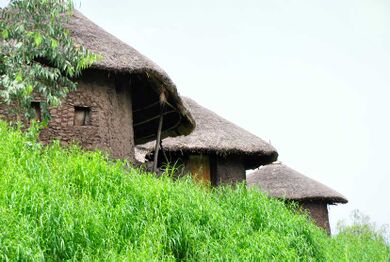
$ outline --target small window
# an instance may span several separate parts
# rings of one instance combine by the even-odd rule
[[[91,121],[90,117],[91,111],[89,107],[75,107],[74,110],[75,111],[74,118],[74,126],[86,126],[90,125],[90,121]]]
[[[42,118],[41,107],[40,102],[34,101],[32,102],[31,103],[31,107],[34,113],[34,119],[39,122],[43,119]]]

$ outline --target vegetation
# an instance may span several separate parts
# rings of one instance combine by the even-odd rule
[[[64,97],[71,91],[77,89],[73,77],[78,76],[82,70],[90,66],[98,57],[81,46],[74,43],[68,31],[64,28],[64,24],[68,21],[73,9],[72,1],[68,0],[11,0],[9,6],[5,9],[0,9],[0,87],[0,102],[13,103],[15,112],[19,118],[24,114],[28,118],[32,117],[31,103],[34,95],[39,95],[43,100],[42,106],[44,119],[49,119],[48,106],[57,106]]]
[[[388,233],[387,226],[382,226],[381,228],[377,228],[375,224],[370,222],[369,218],[357,210],[352,213],[352,224],[346,226],[344,222],[340,222],[338,226],[338,234],[330,241],[330,249],[333,250],[329,259],[333,258],[338,261],[390,261],[390,245],[389,247],[390,236]]]
[[[137,260],[194,260],[198,261],[219,260],[235,261],[240,260],[256,261],[271,260],[294,261],[329,260],[390,261],[390,250],[381,237],[373,237],[371,228],[364,235],[346,228],[337,237],[331,238],[307,220],[305,216],[295,214],[291,208],[276,200],[269,199],[256,190],[248,190],[242,185],[235,188],[225,187],[214,189],[193,183],[189,177],[173,182],[168,174],[158,178],[133,168],[127,168],[125,162],[111,161],[101,152],[84,152],[76,146],[62,149],[57,141],[47,147],[36,143],[36,132],[33,126],[25,135],[17,128],[10,128],[5,122],[0,123],[0,261],[71,260]]]

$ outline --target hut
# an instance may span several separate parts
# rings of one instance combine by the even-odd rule
[[[324,229],[330,234],[330,228],[328,214],[328,205],[348,202],[344,196],[330,188],[306,176],[279,162],[276,162],[262,167],[247,176],[247,187],[256,187],[270,196],[288,201],[294,201],[298,203],[302,210],[307,211],[310,216],[317,225],[318,226]]]
[[[267,164],[276,160],[278,156],[277,151],[272,146],[256,136],[219,116],[213,112],[201,106],[194,101],[188,98],[183,98],[184,101],[195,120],[196,126],[194,130],[190,135],[163,139],[161,145],[162,151],[158,160],[159,167],[165,163],[180,163],[184,168],[184,172],[189,172],[196,176],[196,179],[210,183],[215,186],[221,184],[233,184],[241,181],[245,181],[246,169],[253,169],[261,165]],[[148,143],[137,147],[138,149],[153,155],[153,143]],[[149,159],[153,158],[149,155]]]
[[[45,143],[54,139],[58,139],[65,145],[75,140],[86,149],[93,149],[98,148],[108,152],[115,158],[134,160],[134,145],[157,139],[158,130],[161,130],[161,138],[189,134],[193,129],[195,125],[191,115],[184,106],[173,82],[163,70],[153,62],[128,45],[99,27],[79,12],[76,9],[66,26],[75,42],[83,46],[102,57],[102,59],[94,63],[92,67],[82,72],[82,76],[77,79],[79,89],[70,93],[58,108],[54,108],[50,110],[52,118],[47,128],[41,132],[40,140]],[[8,106],[1,104],[0,109],[0,115],[9,120],[13,117]],[[38,95],[32,105],[39,120],[41,112],[40,105],[41,101]]]

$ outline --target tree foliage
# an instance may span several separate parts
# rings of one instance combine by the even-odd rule
[[[68,30],[64,26],[72,15],[73,7],[72,1],[66,0],[11,0],[8,7],[0,10],[0,102],[14,105],[18,115],[22,114],[29,119],[33,115],[31,105],[34,95],[39,95],[43,100],[42,107],[44,118],[49,119],[48,107],[59,105],[61,100],[71,91],[76,89],[77,85],[74,78],[80,75],[81,71],[88,68],[98,57],[73,41]]]
[[[379,227],[375,223],[371,222],[369,217],[358,210],[354,210],[351,214],[351,223],[347,224],[344,220],[338,222],[337,229],[340,235],[350,235],[355,236],[360,238],[379,242],[384,243],[390,243],[389,229],[388,225],[383,225]]]

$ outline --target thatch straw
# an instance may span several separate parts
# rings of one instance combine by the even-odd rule
[[[75,9],[73,15],[66,27],[71,31],[71,34],[75,41],[95,53],[102,55],[103,59],[95,63],[92,67],[112,71],[136,72],[143,71],[160,74],[160,77],[166,81],[171,81],[164,71],[160,67],[131,47],[92,22],[80,12]]]
[[[276,160],[278,155],[276,149],[272,146],[256,136],[241,128],[211,111],[201,106],[191,99],[183,97],[185,103],[189,109],[196,122],[196,128],[190,135],[164,139],[162,143],[164,150],[168,152],[179,152],[183,154],[194,153],[213,154],[223,156],[233,156],[242,157],[245,165],[246,169],[256,168],[262,164],[270,163]],[[153,142],[140,146],[141,149],[147,149],[150,153],[153,149]]]
[[[70,30],[71,34],[75,41],[93,52],[102,56],[102,59],[94,63],[92,68],[99,69],[116,73],[143,73],[150,79],[154,86],[154,91],[160,94],[164,93],[170,103],[179,116],[174,116],[180,121],[172,126],[164,126],[163,131],[163,137],[189,134],[193,129],[195,125],[193,118],[183,104],[181,99],[178,94],[175,85],[166,73],[160,67],[131,47],[114,36],[105,31],[76,10],[66,27]],[[149,134],[145,134],[147,138],[141,138],[137,140],[135,136],[136,142],[145,142],[154,139],[153,132],[151,138]],[[138,117],[137,115],[133,116],[141,122],[144,120],[141,112]],[[135,130],[135,134],[143,135],[144,129],[140,129],[140,133]],[[153,115],[148,115],[149,118],[153,118]],[[164,118],[168,119],[169,115]],[[155,131],[158,131],[156,126]]]
[[[331,204],[336,203],[347,203],[348,201],[344,196],[330,188],[290,168],[285,165],[278,162],[273,163],[259,168],[259,169],[247,176],[247,185],[250,187],[258,187],[258,188],[272,197],[289,200],[304,201],[320,201]]]

